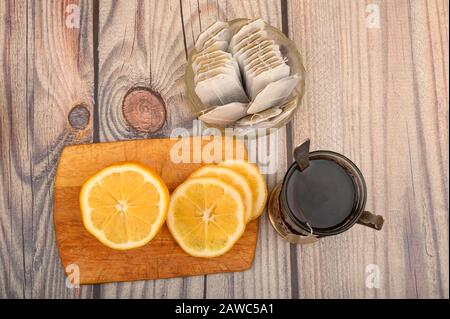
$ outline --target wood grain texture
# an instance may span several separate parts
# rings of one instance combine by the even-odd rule
[[[0,2],[0,298],[46,297],[173,298],[231,297],[344,298],[404,297],[413,298],[449,297],[449,218],[448,126],[449,59],[448,0],[236,0],[56,1],[6,1]],[[281,180],[293,146],[308,136],[312,139],[312,147],[336,150],[350,157],[363,170],[369,190],[367,208],[387,218],[384,229],[378,233],[358,225],[343,235],[322,240],[314,246],[289,246],[278,237],[263,216],[254,266],[244,273],[101,285],[74,290],[65,288],[64,276],[55,245],[52,224],[52,185],[59,154],[64,145],[94,140],[103,141],[168,136],[174,127],[192,128],[193,115],[184,99],[183,76],[187,53],[200,32],[214,20],[260,16],[289,34],[303,54],[307,71],[306,95],[292,124],[278,133],[279,170],[267,178],[271,187]],[[140,132],[129,125],[123,114],[122,99],[135,86],[147,87],[161,94],[166,106],[167,118],[161,129],[152,133]],[[375,263],[380,267],[381,285],[379,289],[366,288],[366,265]],[[80,7],[80,28],[65,28],[66,8],[72,2]],[[374,4],[380,8],[380,28],[367,28],[366,21]]]
[[[278,236],[269,224],[268,219],[265,212],[261,220],[260,235],[254,264],[252,269],[239,273],[220,275],[210,275],[206,277],[204,296],[208,298],[287,298],[291,297],[291,285],[290,252],[289,245]],[[281,29],[282,20],[281,13],[281,1],[183,1],[183,17],[187,50],[191,50],[199,34],[212,23],[218,20],[225,21],[237,18],[250,18],[261,17],[273,25]],[[268,185],[270,189],[282,178],[286,165],[286,152],[285,129],[279,131],[274,143],[278,145],[278,171],[267,176]],[[263,136],[256,145],[270,144],[270,138]]]
[[[3,69],[0,75],[2,85],[1,104],[2,194],[1,225],[2,249],[2,287],[6,287],[7,291],[1,291],[1,296],[36,298],[52,297],[69,298],[90,296],[91,290],[89,286],[82,290],[66,288],[64,272],[55,244],[54,231],[51,221],[52,213],[53,179],[59,154],[64,145],[91,141],[91,126],[86,119],[86,112],[72,113],[72,123],[82,123],[84,128],[72,128],[68,117],[72,108],[79,103],[84,103],[83,107],[89,114],[92,107],[92,44],[90,31],[92,18],[90,3],[86,1],[75,2],[80,10],[80,28],[68,28],[65,23],[67,6],[72,3],[68,1],[58,2],[47,1],[31,2],[20,2],[8,1],[2,3],[0,8],[3,44],[1,51]]]
[[[0,135],[1,158],[0,167],[1,180],[0,190],[0,297],[19,298],[30,296],[30,285],[29,281],[31,272],[29,258],[26,254],[24,247],[28,243],[23,234],[25,220],[30,219],[32,207],[30,201],[32,190],[30,172],[30,164],[32,160],[31,147],[28,142],[30,138],[30,130],[28,126],[27,71],[27,21],[28,9],[26,4],[21,3],[16,6],[6,2],[0,2],[0,63],[2,67],[0,75]]]
[[[186,59],[179,1],[99,1],[99,90],[98,94],[99,108],[99,124],[101,141],[108,141],[135,138],[166,136],[170,134],[172,127],[192,127],[193,114],[186,106],[182,93],[184,92],[182,81]],[[123,99],[128,91],[136,87],[146,87],[160,94],[165,103],[167,110],[167,117],[165,125],[154,133],[143,133],[132,128],[124,118],[122,105]]]
[[[67,120],[72,108],[81,103],[88,112],[92,113],[93,76],[92,45],[92,10],[91,3],[87,1],[81,2],[65,1],[61,2],[44,1],[33,2],[35,19],[34,32],[34,60],[29,72],[33,72],[33,105],[31,115],[33,119],[32,133],[33,149],[32,174],[33,178],[33,205],[32,232],[33,236],[31,244],[33,248],[33,276],[32,297],[72,297],[81,292],[91,295],[91,287],[78,291],[66,288],[64,272],[58,255],[52,223],[53,200],[53,187],[57,161],[64,145],[90,142],[92,137],[92,126],[90,122],[81,129],[73,128]],[[67,20],[67,7],[72,3],[78,6],[80,13],[80,21],[79,28],[68,28]],[[81,112],[79,116],[85,116],[86,112]],[[80,123],[86,123],[86,119],[81,119]]]
[[[99,125],[100,141],[107,141],[148,137],[169,136],[172,129],[177,127],[192,128],[193,114],[186,104],[183,94],[184,90],[183,85],[184,65],[186,61],[186,51],[184,45],[183,30],[180,1],[99,1],[99,91],[98,95],[99,105]],[[161,129],[153,133],[138,132],[128,125],[123,116],[122,107],[122,99],[130,89],[138,86],[146,87],[160,94],[165,103],[167,115],[166,122]],[[196,278],[164,280],[106,285],[101,287],[100,297],[178,298],[186,296],[193,290],[195,297],[202,297],[203,277]]]
[[[313,149],[331,149],[342,153],[354,160],[364,173],[368,187],[367,209],[384,216],[386,221],[383,231],[377,232],[358,226],[340,236],[324,239],[311,246],[298,247],[300,298],[448,298],[449,273],[448,268],[448,224],[448,123],[448,2],[439,0],[383,1],[369,1],[380,9],[380,28],[368,28],[366,23],[368,1],[289,1],[289,33],[305,57],[307,74],[307,88],[303,106],[294,119],[294,143],[310,136]],[[380,269],[380,289],[366,288],[366,266],[375,263]]]

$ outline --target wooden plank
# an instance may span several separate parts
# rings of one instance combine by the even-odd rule
[[[386,217],[386,227],[379,233],[357,226],[346,234],[324,240],[317,245],[291,248],[277,237],[266,220],[262,219],[256,260],[252,270],[237,274],[154,281],[102,286],[99,296],[143,298],[154,297],[300,297],[304,298],[337,297],[448,297],[448,145],[448,2],[443,0],[307,1],[288,0],[288,20],[282,20],[282,7],[278,1],[173,1],[100,2],[99,111],[100,136],[102,141],[167,135],[176,126],[191,128],[193,116],[184,101],[182,79],[187,52],[202,29],[214,20],[261,16],[278,27],[288,22],[289,35],[296,41],[305,58],[308,74],[307,96],[292,125],[294,143],[311,136],[314,148],[334,149],[351,157],[364,172],[369,188],[368,208]],[[94,10],[92,1],[36,2],[1,1],[0,6],[0,62],[3,68],[0,74],[0,254],[0,297],[91,297],[92,287],[70,290],[65,287],[63,272],[55,246],[51,219],[53,178],[57,159],[64,144],[92,141],[93,114],[92,19]],[[161,129],[151,133],[142,133],[130,125],[157,125],[122,112],[122,99],[128,90],[135,85],[146,86],[161,94],[167,108],[167,118]],[[372,262],[380,266],[382,286],[378,289],[365,288],[366,266]],[[66,28],[66,9],[72,2],[79,5],[81,16],[80,28]],[[373,5],[379,5],[381,16],[380,28],[366,28],[367,9],[374,9]],[[271,186],[280,180],[286,166],[282,164],[277,174],[267,177]],[[283,147],[280,152],[279,162],[285,164],[287,150]],[[281,144],[288,140],[283,129],[278,137]]]
[[[3,68],[0,74],[0,146],[1,150],[0,173],[0,256],[0,298],[23,298],[30,295],[30,284],[26,280],[26,271],[30,272],[29,261],[26,257],[24,250],[25,240],[23,236],[24,219],[29,217],[32,206],[29,200],[32,190],[30,185],[31,181],[30,175],[31,147],[28,143],[30,132],[28,125],[27,84],[27,69],[25,61],[27,61],[27,3],[14,3],[3,1],[0,4],[0,64]]]
[[[443,297],[449,298],[449,248],[448,244],[449,232],[449,190],[448,186],[449,180],[448,162],[449,138],[448,60],[448,2],[442,0],[426,1],[417,1],[412,2],[408,13],[409,17],[409,32],[412,44],[410,48],[411,78],[413,85],[414,106],[415,110],[407,109],[404,114],[406,120],[409,146],[410,170],[410,188],[414,191],[410,193],[410,215],[412,219],[412,230],[411,238],[419,296],[423,298]]]
[[[169,136],[173,128],[180,127],[191,128],[193,115],[183,96],[184,89],[183,85],[184,65],[186,61],[186,51],[183,38],[183,28],[180,1],[101,1],[99,5],[99,93],[98,91],[100,140],[105,141],[151,137]],[[203,277],[183,278],[153,281],[102,285],[100,293],[100,297],[156,298],[202,297]],[[160,95],[166,106],[166,120],[160,129],[156,128],[150,132],[141,132],[131,125],[129,120],[137,118],[137,124],[141,125],[140,119],[142,114],[154,115],[152,102],[134,102],[129,105],[139,105],[136,111],[137,117],[126,118],[122,109],[122,101],[127,92],[133,87],[143,87],[151,89],[151,93],[141,92],[144,96],[143,100],[150,99],[154,91]]]
[[[384,215],[386,222],[383,230],[378,232],[358,226],[340,236],[323,239],[315,245],[298,247],[298,255],[300,298],[370,298],[375,297],[400,298],[419,298],[448,297],[448,165],[448,103],[448,23],[448,4],[444,1],[373,1],[369,3],[362,1],[291,1],[288,8],[290,37],[294,39],[305,58],[307,73],[307,91],[301,111],[297,113],[294,122],[294,143],[311,136],[313,149],[331,149],[345,154],[355,161],[364,173],[368,187],[368,210]],[[367,276],[366,267],[370,264],[378,265],[380,272],[380,289],[370,289],[365,284]],[[380,28],[369,28],[366,20],[378,7],[380,11]]]
[[[33,94],[29,105],[32,119],[32,132],[33,154],[32,162],[33,214],[30,223],[33,235],[28,244],[32,255],[32,297],[57,297],[62,298],[91,296],[92,287],[70,289],[66,288],[64,271],[57,250],[52,222],[53,200],[53,187],[57,161],[64,145],[90,142],[92,140],[93,80],[92,5],[92,1],[68,1],[61,3],[50,1],[32,2],[31,17],[34,21],[34,39],[29,41],[34,47],[34,58],[29,60],[29,71],[34,77],[32,82]],[[79,11],[79,25],[77,21],[77,11]]]
[[[182,84],[186,57],[183,39],[179,1],[100,1],[99,52],[99,90],[98,94],[99,106],[100,139],[104,141],[161,136],[168,136],[174,127],[191,127],[193,115],[182,97],[184,89]],[[128,91],[136,87],[144,87],[152,90],[161,96],[165,103],[167,111],[167,118],[162,128],[153,132],[142,132],[133,127],[124,115],[123,100]],[[136,112],[141,115],[147,113],[146,105],[138,101]]]
[[[2,245],[1,287],[1,296],[37,298],[54,297],[64,298],[89,296],[92,290],[89,286],[82,289],[67,289],[65,282],[64,271],[56,249],[52,219],[52,209],[53,179],[60,150],[66,144],[90,141],[92,132],[89,118],[92,108],[92,40],[89,34],[92,19],[90,3],[86,1],[74,2],[80,10],[80,24],[78,28],[68,28],[65,23],[67,6],[72,2],[20,2],[8,1],[2,3],[0,9],[2,28],[2,64],[4,68],[0,74],[2,86],[1,102],[2,196],[2,206],[0,210]],[[81,102],[85,106],[72,108]]]
[[[252,268],[245,272],[229,274],[210,275],[206,276],[204,296],[208,298],[287,298],[291,296],[290,259],[289,245],[280,238],[271,227],[265,213],[260,222],[260,230],[255,260]],[[199,33],[215,21],[220,20],[225,21],[237,18],[252,18],[260,16],[271,24],[281,29],[281,7],[279,1],[191,1],[183,3],[183,18],[185,29],[185,39],[188,50],[192,48]],[[279,181],[286,168],[285,129],[279,131],[275,142],[278,146],[278,171],[273,174],[267,176],[268,185],[271,189]],[[261,138],[259,143],[270,142],[267,138]]]

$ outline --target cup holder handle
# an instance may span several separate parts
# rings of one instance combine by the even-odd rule
[[[364,211],[361,215],[357,222],[357,223],[377,230],[381,230],[384,223],[384,219],[382,216],[374,214],[370,212],[366,211]]]

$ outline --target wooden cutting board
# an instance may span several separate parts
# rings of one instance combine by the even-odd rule
[[[205,163],[174,163],[170,154],[175,155],[175,162],[180,152],[173,152],[181,145],[178,139],[150,139],[141,140],[69,146],[64,149],[60,158],[55,182],[54,201],[54,220],[56,232],[56,239],[62,261],[67,274],[74,276],[74,271],[78,272],[80,284],[100,283],[165,278],[209,274],[213,273],[242,271],[251,267],[254,256],[258,233],[258,220],[248,224],[244,234],[231,251],[222,256],[209,259],[193,257],[186,254],[176,243],[165,226],[150,243],[142,247],[126,251],[118,251],[106,247],[86,231],[83,225],[79,205],[79,194],[81,186],[87,178],[105,167],[114,163],[126,161],[138,161],[151,167],[159,173],[171,191],[182,182],[195,170]],[[200,156],[202,150],[204,154],[210,154],[212,144],[209,140],[197,137],[184,139],[184,154],[194,160],[210,160]],[[235,141],[231,143],[231,148],[225,148],[225,138],[214,145],[222,145],[222,151],[217,147],[215,160],[219,162],[224,158],[237,157],[229,151],[239,152],[238,158],[247,157],[247,153],[243,144]]]

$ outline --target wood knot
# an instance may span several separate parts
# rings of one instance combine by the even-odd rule
[[[68,115],[68,119],[69,123],[72,127],[73,128],[77,130],[82,130],[86,128],[89,123],[90,117],[90,112],[85,104],[78,104],[72,108]]]
[[[165,104],[161,96],[156,92],[150,89],[142,87],[137,87],[128,91],[123,100],[123,114],[125,119],[129,125],[139,132],[150,133],[154,133],[162,128],[166,119],[166,111]]]

